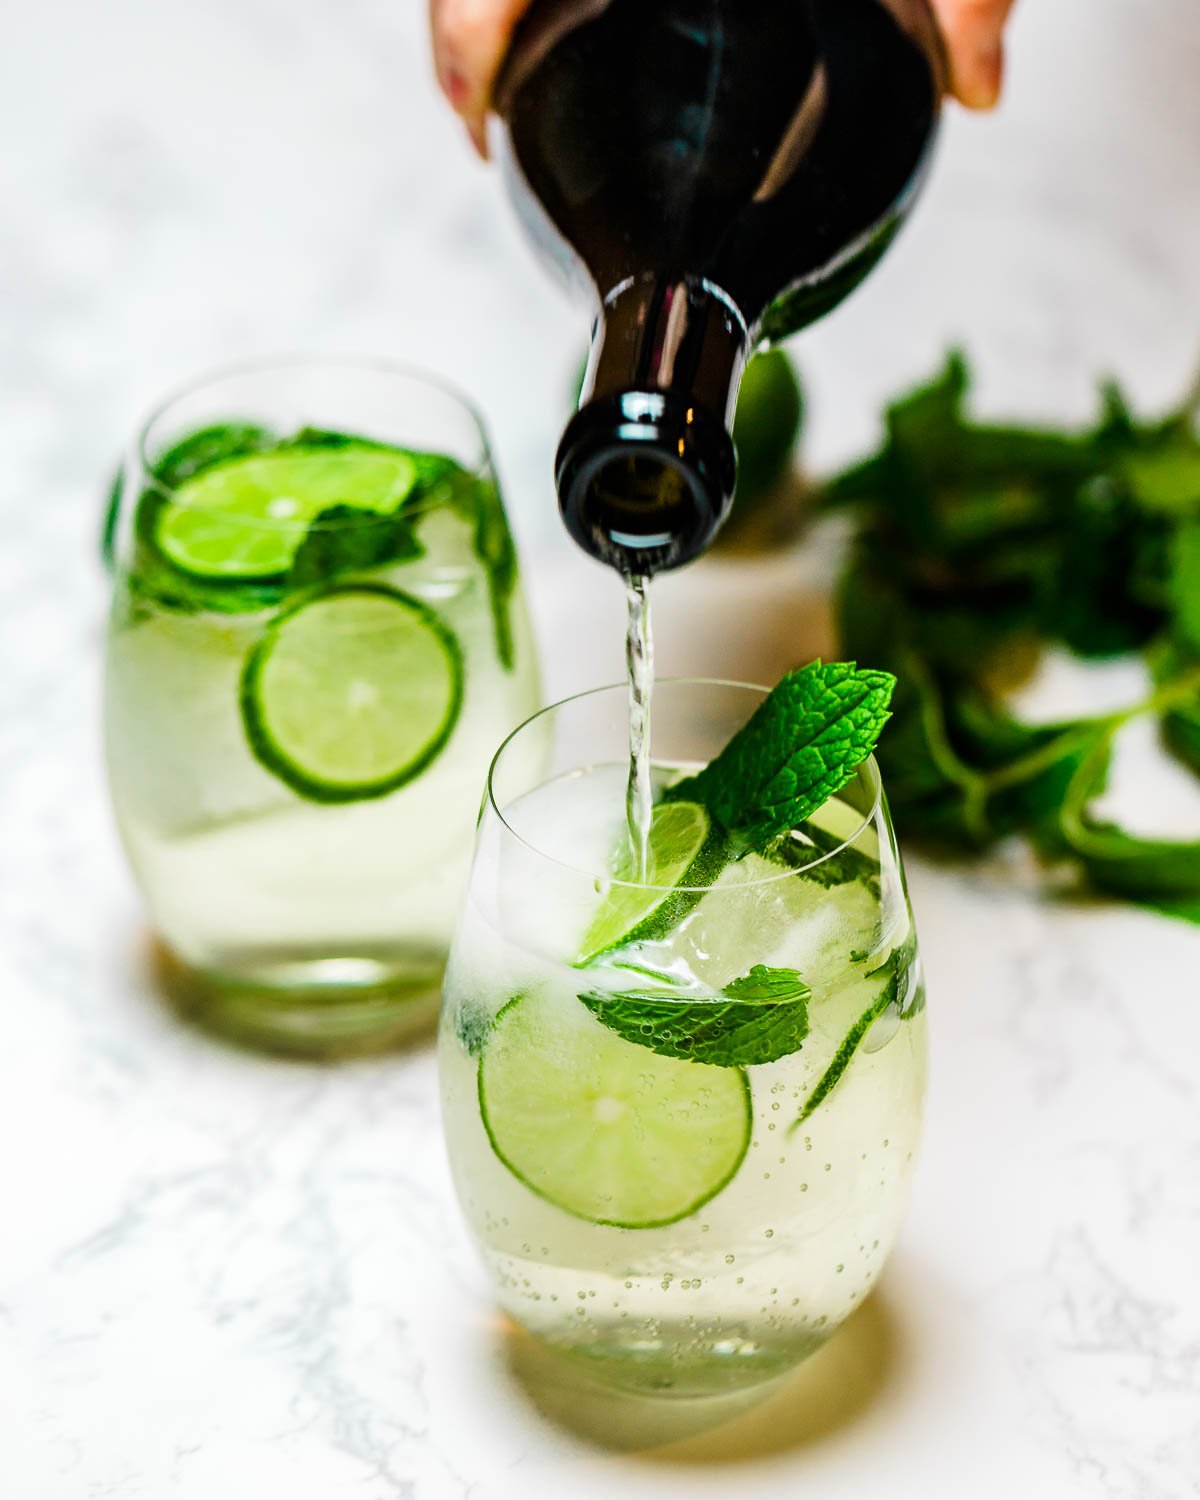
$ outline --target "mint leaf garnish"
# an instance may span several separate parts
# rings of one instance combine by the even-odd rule
[[[886,672],[860,671],[853,663],[816,663],[786,675],[707,768],[672,785],[663,793],[663,802],[699,804],[709,818],[709,834],[677,885],[648,916],[599,951],[605,952],[665,938],[697,905],[725,867],[753,852],[784,866],[807,862],[838,849],[839,842],[809,823],[810,816],[847,785],[859,764],[871,754],[888,715],[888,706],[895,680]],[[878,877],[878,863],[847,850],[813,869],[812,877],[825,886]],[[802,854],[794,855],[784,839],[797,829],[803,834]]]
[[[322,510],[310,525],[294,556],[286,581],[291,590],[324,583],[352,571],[362,571],[391,562],[409,561],[421,556],[424,550],[404,509],[390,516],[372,513],[354,505],[338,504]]]
[[[804,878],[827,890],[860,879],[878,899],[880,892],[880,864],[878,859],[850,845],[820,827],[812,820],[806,820],[795,829],[775,840],[763,850],[764,857],[781,866],[803,872]]]
[[[823,663],[817,661],[784,677],[741,730],[705,769],[671,787],[665,795],[668,800],[691,800],[704,806],[713,822],[750,849],[759,850],[803,822],[847,785],[858,765],[871,754],[886,722],[895,679],[887,672],[859,669],[852,663]]]
[[[724,987],[719,998],[712,1000],[680,1000],[678,990],[651,988],[617,994],[594,992],[580,994],[580,1000],[602,1024],[628,1041],[665,1056],[726,1067],[746,1067],[773,1062],[798,1050],[809,1031],[807,1005],[811,992],[795,970],[759,966]]]
[[[511,619],[511,602],[517,579],[517,559],[499,491],[495,483],[488,478],[476,479],[459,469],[456,475],[447,476],[449,502],[473,528],[473,552],[486,571],[497,656],[505,670],[511,670],[514,664],[514,649]]]
[[[467,1000],[456,1011],[453,1024],[455,1035],[468,1055],[476,1058],[480,1056],[492,1028],[493,1015],[475,1000]],[[514,1000],[523,998],[523,993],[513,996]]]
[[[884,978],[881,987],[874,998],[851,1027],[819,1080],[810,1093],[799,1116],[788,1129],[793,1132],[808,1119],[829,1095],[841,1079],[875,1022],[894,1006],[904,1006],[909,1000],[911,970],[916,957],[915,937],[910,934],[908,940],[894,951],[875,973]],[[919,997],[904,1014],[914,1015],[923,1003]]]
[[[253,424],[241,422],[229,422],[210,426],[190,433],[155,461],[153,468],[154,479],[163,490],[172,490],[207,468],[255,453],[264,452],[278,445],[280,440],[268,430]]]
[[[840,1045],[832,1060],[807,1099],[799,1116],[789,1129],[793,1131],[803,1124],[824,1101],[845,1073],[856,1052],[872,1026],[894,1002],[884,990],[871,1003],[854,1024]]]
[[[418,472],[417,508],[435,498],[449,505],[472,529],[472,550],[486,573],[497,657],[505,670],[512,670],[515,660],[510,607],[518,576],[517,558],[498,486],[490,476],[477,477],[444,455],[413,453]]]

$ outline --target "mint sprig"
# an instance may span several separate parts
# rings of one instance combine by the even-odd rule
[[[626,1040],[664,1056],[724,1067],[747,1067],[773,1062],[798,1050],[809,1031],[807,1003],[811,992],[796,970],[759,966],[725,986],[716,1000],[680,1000],[678,990],[649,988],[615,994],[594,991],[580,994],[579,999],[603,1025]]]
[[[784,836],[801,829],[815,860],[837,847],[807,820],[850,782],[856,769],[873,751],[886,721],[895,680],[888,672],[859,670],[854,663],[815,663],[787,674],[725,747],[703,770],[672,785],[663,794],[664,802],[695,802],[704,808],[710,823],[709,836],[679,883],[651,914],[602,951],[609,952],[636,944],[662,940],[689,915],[726,866],[754,852],[786,867],[797,862]],[[815,866],[813,878],[825,885],[878,877],[878,865],[844,850],[849,857],[836,867]]]
[[[902,833],[974,851],[1019,833],[1047,863],[1070,863],[1089,887],[1195,922],[1200,920],[1200,870],[1195,845],[1134,838],[1088,814],[1117,729],[1137,716],[1156,718],[1170,753],[1200,775],[1200,382],[1164,418],[1139,418],[1112,382],[1103,388],[1098,421],[1089,429],[1059,432],[979,422],[969,410],[970,372],[956,353],[936,379],[896,401],[884,415],[884,442],[874,455],[826,483],[821,506],[853,512],[857,530],[836,603],[843,650],[896,672],[900,683],[880,758],[891,807]],[[1006,694],[1052,645],[1084,658],[1143,657],[1154,675],[1155,689],[1125,711],[1048,724],[1023,723],[1007,711]]]
[[[693,801],[705,806],[712,821],[747,849],[762,852],[776,839],[800,825],[848,784],[858,766],[872,753],[887,719],[895,678],[887,672],[858,668],[854,663],[817,661],[786,675],[743,727],[705,769],[669,788],[666,799]]]

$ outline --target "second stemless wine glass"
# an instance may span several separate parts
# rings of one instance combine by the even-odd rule
[[[716,854],[704,808],[684,800],[660,800],[651,829],[654,882],[621,879],[627,734],[624,687],[591,692],[546,710],[513,734],[493,761],[470,886],[447,969],[440,1047],[444,1126],[457,1192],[506,1311],[547,1345],[585,1363],[603,1381],[646,1392],[690,1396],[736,1391],[776,1378],[821,1345],[868,1293],[894,1240],[905,1204],[920,1123],[926,1068],[924,989],[901,865],[874,761],[770,856]],[[727,683],[664,681],[655,688],[655,777],[659,788],[709,762],[763,701],[763,689]],[[748,1062],[744,1039],[753,1029],[760,1061]],[[546,737],[554,742],[548,776],[539,752]]]
[[[494,742],[538,704],[537,673],[510,537],[480,421],[459,397],[426,377],[384,365],[338,360],[298,360],[238,369],[201,382],[161,407],[138,437],[120,478],[113,552],[114,587],[106,672],[106,742],[112,797],[122,838],[178,988],[209,1024],[257,1044],[314,1052],[376,1045],[429,1018],[467,868],[481,787]]]

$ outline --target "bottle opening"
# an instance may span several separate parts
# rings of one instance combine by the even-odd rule
[[[695,527],[696,498],[692,481],[681,468],[656,455],[620,454],[604,461],[583,491],[584,523],[591,529],[598,528],[608,534],[614,542],[630,550],[668,546],[674,538],[689,536]]]
[[[647,575],[686,563],[705,549],[724,516],[733,484],[733,449],[725,427],[683,400],[656,393],[626,392],[585,405],[567,428],[556,467],[561,512],[570,535],[591,555],[623,572]]]

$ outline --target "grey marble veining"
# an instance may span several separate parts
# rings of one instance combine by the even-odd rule
[[[1120,907],[1054,905],[1019,859],[910,870],[929,971],[935,1055],[926,1144],[906,1235],[876,1298],[794,1382],[758,1408],[712,1420],[579,1399],[498,1324],[449,1191],[430,1048],[329,1069],[241,1055],[183,1028],[159,1005],[145,971],[139,911],[105,807],[97,720],[104,586],[94,554],[101,495],[112,465],[148,404],[207,365],[280,349],[363,350],[433,367],[472,392],[488,415],[530,581],[551,693],[616,677],[621,655],[620,589],[571,549],[555,518],[547,464],[584,332],[526,259],[490,174],[473,162],[431,90],[416,0],[224,0],[211,4],[45,0],[7,12],[0,51],[0,1276],[0,1494],[22,1500],[288,1494],[299,1500],[524,1500],[541,1495],[936,1496],[1044,1500],[1185,1500],[1200,1493],[1200,934]],[[1177,394],[1200,355],[1200,17],[1193,0],[1022,0],[1007,105],[996,120],[951,119],[928,202],[873,282],[797,349],[812,389],[811,459],[827,465],[871,439],[880,400],[961,338],[976,356],[986,410],[1084,417],[1098,372],[1117,370],[1149,407]],[[708,562],[660,588],[661,669],[768,676],[826,643],[828,540],[761,564]]]

